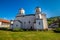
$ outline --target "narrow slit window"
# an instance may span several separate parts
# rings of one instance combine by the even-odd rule
[[[40,21],[39,24],[40,26]]]
[[[30,21],[29,22],[30,24]]]
[[[23,23],[26,24],[26,22]]]

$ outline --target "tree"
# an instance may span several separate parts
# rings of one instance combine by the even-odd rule
[[[60,18],[56,18],[58,19],[58,25],[60,28]]]

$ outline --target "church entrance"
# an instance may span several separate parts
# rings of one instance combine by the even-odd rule
[[[30,30],[33,30],[33,27],[31,25]]]

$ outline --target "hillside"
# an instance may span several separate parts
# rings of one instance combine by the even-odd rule
[[[57,17],[53,17],[47,18],[48,24],[48,26],[54,25],[52,26],[58,25],[58,24],[60,20],[60,16],[55,16]]]

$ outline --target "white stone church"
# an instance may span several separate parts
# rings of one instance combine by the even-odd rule
[[[31,14],[25,15],[25,11],[22,7],[19,11],[17,16],[16,14],[15,20],[11,20],[11,24],[10,29],[16,29],[14,28],[23,29],[36,29],[34,30],[38,29],[39,30],[48,29],[47,18],[46,19],[46,14],[42,13],[41,8],[40,7],[36,7],[35,9],[35,13],[33,14]]]

